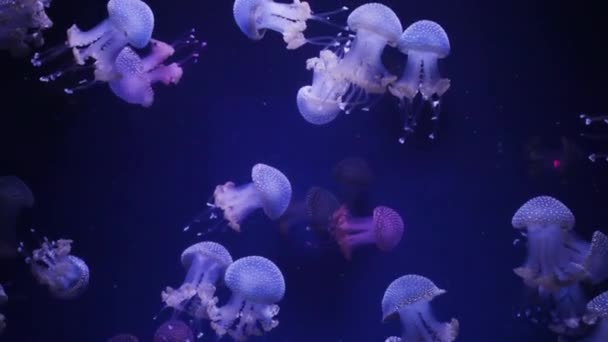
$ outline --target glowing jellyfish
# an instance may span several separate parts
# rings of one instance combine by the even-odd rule
[[[114,336],[107,340],[109,341],[106,342],[139,342],[138,338],[130,334],[120,334]]]
[[[540,196],[531,199],[518,209],[512,219],[512,226],[517,229],[525,230],[528,242],[527,246],[528,254],[527,259],[524,265],[515,269],[514,272],[523,279],[524,283],[530,287],[537,288],[542,291],[555,292],[562,287],[572,285],[586,278],[588,274],[582,265],[589,250],[589,244],[576,237],[572,231],[575,223],[574,215],[561,201],[549,196]]]
[[[89,268],[83,260],[70,254],[72,241],[61,239],[54,241],[48,241],[46,238],[39,249],[34,250],[31,256],[25,260],[30,266],[32,273],[39,283],[48,287],[51,293],[55,298],[62,299],[71,299],[79,297],[87,289],[89,281]]]
[[[215,297],[216,283],[220,280],[227,268],[232,262],[232,258],[229,252],[220,244],[209,241],[205,241],[193,245],[184,250],[181,256],[181,261],[187,273],[182,285],[177,290],[169,287],[161,293],[162,301],[168,306],[178,311],[185,312],[196,318],[207,318],[207,308],[213,305],[217,302],[217,298]]]
[[[403,33],[399,41],[398,47],[401,52],[407,55],[407,63],[400,79],[389,87],[391,93],[402,101],[407,100],[407,104],[402,102],[406,110],[404,129],[406,137],[414,131],[422,108],[414,108],[414,99],[419,92],[423,101],[431,104],[432,115],[431,119],[435,122],[435,129],[429,136],[432,140],[435,136],[440,113],[441,97],[450,87],[450,80],[440,76],[437,60],[448,56],[451,48],[447,34],[443,28],[435,22],[428,20],[421,20],[410,25]],[[403,138],[399,141],[404,142]]]
[[[251,173],[252,182],[238,187],[232,182],[228,182],[222,185],[216,186],[213,196],[214,200],[213,207],[223,210],[223,218],[227,221],[229,226],[236,231],[240,231],[241,224],[251,213],[257,209],[262,208],[264,212],[270,219],[275,220],[279,218],[287,209],[291,200],[292,190],[290,182],[286,176],[279,170],[270,166],[263,164],[257,164],[253,166]]]
[[[178,320],[169,320],[158,327],[154,335],[153,342],[194,342],[195,340],[194,334],[188,325],[182,321]]]
[[[371,217],[354,217],[350,215],[346,206],[342,206],[333,214],[333,221],[330,227],[331,234],[338,244],[342,253],[346,259],[350,260],[352,255],[353,250],[360,246],[375,244],[381,251],[391,251],[398,245],[401,240],[404,229],[404,223],[401,217],[397,212],[390,208],[381,206],[375,208]]]
[[[346,11],[346,6],[336,11],[314,14],[306,1],[294,0],[293,3],[278,3],[271,0],[235,0],[233,8],[233,13],[234,19],[240,30],[249,38],[253,40],[261,40],[268,29],[282,34],[284,40],[287,45],[287,49],[296,49],[307,43],[320,44],[327,44],[327,40],[322,38],[312,39],[305,38],[303,33],[307,27],[306,21],[310,20],[314,20],[325,23],[331,24],[327,18],[330,15]]]
[[[587,323],[596,325],[590,336],[582,340],[582,342],[603,342],[608,341],[608,291],[607,291],[592,299],[587,305],[587,313],[584,318]]]
[[[212,321],[211,326],[218,336],[223,336],[227,333],[237,341],[245,341],[248,337],[253,335],[258,336],[273,329],[280,323],[273,318],[279,313],[279,306],[275,304],[283,298],[285,291],[285,284],[283,276],[280,270],[271,260],[258,256],[249,256],[237,260],[227,268],[224,280],[227,286],[232,292],[231,298],[227,304],[221,307],[209,307],[209,315]]]
[[[399,316],[402,324],[402,337],[390,337],[385,341],[398,342],[419,341],[448,342],[456,340],[459,330],[459,324],[458,320],[453,318],[449,323],[440,323],[434,316],[431,309],[430,302],[436,297],[447,292],[437,287],[431,280],[419,275],[405,275],[395,280],[389,285],[384,294],[381,306],[382,306],[383,322]]]
[[[14,176],[2,176],[0,179],[0,258],[8,258],[17,256],[17,250],[16,231],[18,219],[20,214],[23,209],[30,208],[34,205],[34,197],[28,186],[20,179]]]
[[[591,116],[587,114],[581,114],[580,117],[584,122],[586,126],[592,125],[596,123],[603,123],[605,126],[608,125],[608,115],[598,116]],[[608,152],[603,153],[597,152],[593,152],[587,157],[591,162],[595,162],[599,160],[603,160],[608,163]],[[606,139],[605,135],[598,135],[582,133],[581,136],[585,137],[590,138],[594,140],[604,140]]]
[[[32,47],[35,48],[41,47],[44,43],[42,31],[52,27],[53,23],[48,17],[44,10],[50,6],[50,0],[5,0],[0,3],[0,50],[8,50],[13,57],[22,57],[30,53]]]

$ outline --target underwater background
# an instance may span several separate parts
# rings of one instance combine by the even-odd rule
[[[606,31],[599,1],[559,3],[544,1],[382,1],[398,14],[404,25],[423,18],[439,21],[451,37],[452,53],[439,66],[453,84],[443,98],[439,137],[432,142],[421,136],[403,145],[396,142],[402,125],[396,99],[386,95],[370,112],[354,112],[324,126],[309,125],[297,112],[295,92],[311,79],[304,62],[318,53],[318,47],[306,46],[294,51],[286,50],[279,36],[270,34],[260,42],[249,41],[232,20],[232,1],[148,1],[156,15],[155,37],[169,41],[193,26],[206,43],[198,63],[187,68],[179,86],[160,89],[151,108],[128,105],[111,95],[107,87],[96,87],[70,96],[37,80],[38,74],[26,60],[14,60],[2,52],[0,131],[0,175],[16,174],[32,188],[37,205],[24,216],[19,235],[28,240],[31,226],[49,236],[73,238],[76,254],[86,260],[92,272],[88,291],[76,301],[57,301],[33,281],[24,262],[3,262],[0,282],[11,282],[13,299],[6,306],[7,328],[1,341],[104,341],[118,332],[131,333],[148,342],[168,312],[161,312],[160,290],[180,283],[184,273],[178,257],[184,248],[201,239],[182,228],[205,204],[217,183],[249,179],[250,166],[260,161],[277,167],[290,176],[295,197],[301,197],[312,184],[334,189],[332,167],[346,157],[363,157],[375,173],[371,205],[389,205],[402,214],[406,225],[402,243],[391,254],[365,248],[347,262],[335,248],[308,247],[306,230],[294,229],[281,235],[276,224],[256,212],[241,233],[223,232],[212,237],[230,250],[234,258],[258,254],[273,260],[285,275],[287,290],[281,305],[280,326],[259,341],[380,341],[399,332],[399,321],[382,324],[380,302],[388,283],[407,273],[423,274],[449,292],[432,303],[439,319],[459,318],[461,329],[458,341],[555,341],[546,328],[516,317],[525,302],[524,287],[511,270],[525,259],[525,248],[512,244],[518,235],[509,223],[514,212],[529,198],[543,194],[558,197],[576,214],[576,230],[587,240],[596,229],[608,232],[608,164],[581,160],[564,172],[543,165],[534,173],[525,151],[530,139],[541,138],[544,150],[557,149],[562,135],[578,142],[586,152],[608,146],[582,139],[580,113],[607,114],[605,95],[608,74],[602,49]],[[48,44],[61,42],[73,21],[88,28],[105,16],[105,1],[55,0],[47,11],[55,26],[44,34]],[[362,5],[363,1],[311,1],[311,6],[325,10]],[[386,66],[398,74],[404,57],[386,52]],[[201,341],[216,341],[210,332]],[[608,288],[604,283],[594,293]]]

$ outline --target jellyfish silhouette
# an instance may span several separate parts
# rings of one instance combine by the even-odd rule
[[[215,296],[216,284],[223,276],[226,269],[232,262],[232,257],[225,247],[220,244],[209,241],[205,241],[193,245],[184,250],[181,256],[181,261],[187,273],[182,285],[177,289],[168,287],[161,294],[162,300],[167,306],[174,309],[179,312],[185,312],[198,319],[203,319],[207,318],[207,308],[214,305],[218,301]]]
[[[422,101],[431,103],[432,119],[436,126],[428,138],[435,139],[440,114],[441,98],[450,86],[450,80],[440,76],[437,60],[448,56],[451,48],[449,39],[444,29],[438,23],[428,20],[421,20],[412,24],[404,31],[399,40],[398,48],[402,53],[407,54],[407,62],[402,76],[394,83],[389,86],[390,92],[402,101],[402,106],[405,110],[404,135],[399,141],[403,143],[407,137],[415,131],[422,108],[420,104],[416,109],[414,101],[416,94],[421,93]]]
[[[45,11],[50,5],[51,0],[5,0],[0,3],[0,50],[8,50],[13,57],[23,57],[30,53],[32,48],[38,48],[44,45],[43,31],[53,26],[53,22],[50,20]]]
[[[584,317],[584,320],[589,324],[595,325],[593,332],[586,338],[581,341],[584,342],[601,342],[608,341],[608,291],[607,291],[592,299],[587,305],[587,313]]]
[[[34,204],[34,197],[28,186],[20,179],[14,176],[2,176],[0,179],[0,258],[11,258],[17,256],[17,252],[16,229],[19,216],[22,210],[26,208],[31,208]]]
[[[39,249],[34,250],[32,254],[25,260],[30,266],[32,274],[39,283],[48,287],[52,296],[58,299],[73,299],[78,297],[84,293],[88,286],[89,280],[89,268],[83,260],[71,254],[71,248],[72,240],[61,239],[54,241],[50,241],[45,238]]]
[[[330,226],[330,232],[338,244],[343,255],[347,260],[351,259],[353,250],[364,245],[376,245],[381,251],[392,251],[399,243],[403,235],[404,225],[402,218],[397,212],[390,208],[382,206],[376,207],[371,217],[355,217],[351,216],[347,207],[343,205],[333,215],[333,220]]]
[[[371,203],[371,194],[373,178],[373,172],[370,166],[365,159],[358,157],[347,157],[338,162],[333,169],[333,175],[335,182],[339,185],[338,192],[339,196],[347,206],[351,214],[355,216],[368,216],[373,210]]]
[[[402,338],[391,336],[385,341],[398,342],[416,341],[427,342],[448,342],[456,340],[459,330],[459,323],[457,319],[453,319],[448,323],[440,323],[434,316],[431,309],[430,302],[436,297],[447,292],[437,287],[431,280],[419,275],[405,275],[391,282],[385,292],[381,303],[383,318],[383,322],[398,316],[402,324]]]
[[[194,342],[195,338],[193,332],[187,324],[180,320],[173,319],[166,322],[159,326],[155,333],[153,338],[153,342]]]
[[[596,116],[585,114],[581,114],[580,117],[584,122],[586,126],[597,124],[603,124],[604,128],[608,125],[608,115]],[[587,156],[591,162],[602,161],[608,162],[608,152],[593,152]],[[601,140],[605,141],[608,140],[608,135],[604,134],[599,135],[595,134],[582,133],[581,136],[595,140]]]
[[[272,261],[260,256],[249,256],[237,260],[228,267],[224,279],[225,283],[232,293],[228,303],[221,307],[213,306],[209,307],[209,316],[212,322],[211,326],[219,337],[229,334],[235,341],[245,341],[250,336],[258,336],[270,331],[280,323],[273,318],[279,313],[279,306],[275,304],[283,298],[285,291],[285,282],[281,271]]]
[[[108,342],[139,342],[138,338],[133,335],[129,334],[118,334],[108,339]]]

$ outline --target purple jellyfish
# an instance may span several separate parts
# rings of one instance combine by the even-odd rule
[[[72,240],[61,239],[54,241],[50,241],[45,238],[39,249],[34,250],[31,256],[26,259],[34,276],[40,284],[47,286],[54,297],[60,299],[73,299],[78,297],[84,293],[88,286],[89,280],[89,268],[83,260],[70,254],[71,248]]]
[[[402,338],[392,336],[386,339],[387,342],[429,341],[444,342],[450,342],[455,340],[459,332],[459,324],[458,320],[453,318],[449,323],[440,323],[434,316],[431,309],[430,303],[435,297],[446,293],[446,291],[437,287],[431,280],[419,275],[405,275],[395,280],[389,285],[384,294],[382,301],[382,305],[383,322],[398,316],[402,324]]]
[[[331,234],[338,244],[343,255],[347,260],[351,259],[353,250],[360,246],[375,244],[381,251],[392,251],[399,243],[403,235],[404,225],[402,218],[397,212],[390,208],[381,206],[375,208],[371,217],[352,217],[349,212],[346,206],[341,206],[333,215],[333,219],[330,229]]]
[[[41,47],[44,43],[42,31],[50,28],[53,24],[44,11],[50,6],[50,0],[5,0],[0,3],[0,50],[8,50],[13,57],[22,57],[30,53],[32,47],[37,48]]]
[[[211,326],[219,337],[224,336],[227,332],[235,341],[245,341],[250,336],[254,335],[258,336],[278,326],[279,322],[273,319],[279,312],[279,306],[275,304],[283,298],[285,291],[285,281],[279,268],[271,261],[260,256],[249,256],[237,260],[228,267],[224,279],[225,283],[232,293],[230,300],[222,307],[213,306],[209,308],[209,316],[212,322]]]
[[[414,132],[418,122],[421,108],[414,109],[414,99],[419,91],[424,102],[430,102],[432,109],[432,119],[437,124],[440,113],[440,97],[450,88],[450,79],[441,78],[436,60],[447,57],[450,52],[450,42],[444,29],[438,24],[429,20],[421,20],[410,25],[403,33],[399,41],[398,47],[401,52],[407,55],[407,63],[401,78],[389,86],[391,93],[402,101],[407,98],[408,104],[402,103],[406,110],[406,117],[404,125],[405,137]],[[436,128],[428,137],[434,140],[436,133]],[[400,142],[404,142],[405,138],[401,137]]]
[[[139,342],[138,338],[130,334],[118,334],[108,339],[108,342]]]
[[[195,340],[194,334],[187,324],[180,320],[169,320],[158,327],[154,335],[153,342],[194,342]]]
[[[182,264],[187,271],[183,284],[177,289],[169,287],[161,293],[162,301],[168,306],[180,312],[185,312],[198,319],[207,318],[207,308],[215,304],[218,300],[215,296],[216,284],[223,276],[226,269],[233,261],[229,252],[221,245],[217,243],[209,241],[205,241],[193,245],[184,250],[181,256],[181,260]]]
[[[596,326],[590,336],[582,340],[582,342],[603,342],[608,341],[608,291],[607,291],[592,299],[587,305],[587,313],[584,317],[585,322]]]

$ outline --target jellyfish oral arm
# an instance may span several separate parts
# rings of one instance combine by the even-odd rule
[[[415,304],[410,305],[399,311],[399,315],[402,323],[403,332],[402,341],[431,341],[450,342],[454,340],[458,333],[458,321],[454,319],[448,323],[441,323],[437,321],[431,311],[430,303],[423,301]]]
[[[236,188],[233,183],[229,182],[224,185],[218,186],[214,194],[214,204],[224,211],[224,218],[228,221],[230,226],[237,231],[240,230],[240,223],[255,210],[262,207],[263,201],[253,182]]]
[[[307,2],[302,2],[295,0],[293,4],[276,3],[273,1],[268,1],[259,7],[255,16],[259,29],[269,29],[281,33],[285,42],[288,44],[287,49],[294,49],[298,48],[306,43],[303,32],[307,27],[305,21],[312,17],[310,8]]]
[[[233,293],[228,302],[223,306],[219,308],[215,305],[208,307],[208,314],[211,321],[211,326],[217,335],[221,336],[225,335],[238,317],[241,310],[245,302],[243,298]]]

